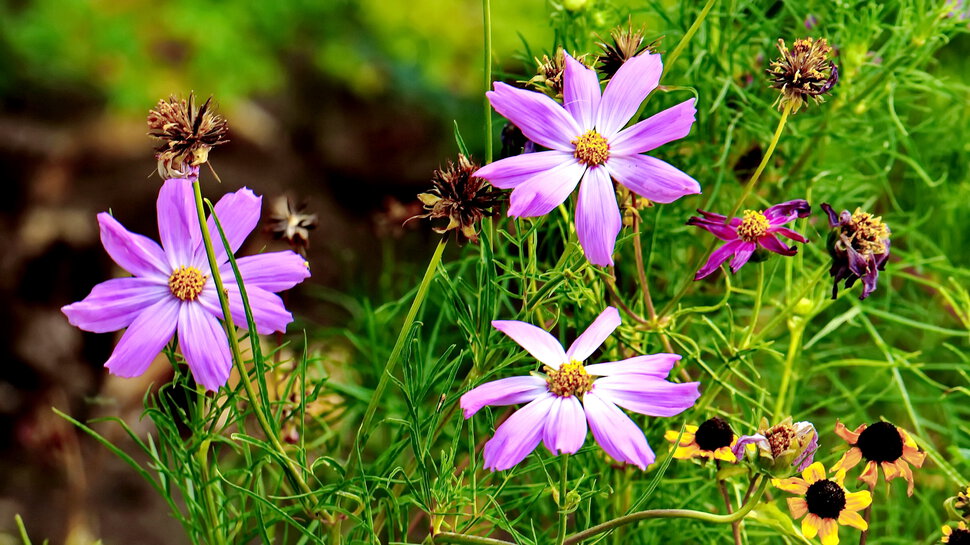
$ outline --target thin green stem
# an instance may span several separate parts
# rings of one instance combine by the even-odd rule
[[[706,18],[716,2],[716,0],[708,0],[696,18],[683,37],[672,52],[668,55],[664,64],[663,75],[665,75],[669,69],[676,61],[698,30],[700,26]]]
[[[448,543],[452,544],[487,545],[515,545],[514,543],[498,539],[474,536],[449,532],[443,532],[432,536],[432,542],[436,544],[444,544]]]
[[[427,294],[430,283],[441,260],[442,254],[447,242],[447,237],[443,237],[439,242],[429,263],[407,315],[386,363],[379,382],[372,395],[354,440],[354,452],[361,448],[360,441],[361,437],[369,428],[384,393],[397,366],[399,357],[417,314]],[[359,455],[351,454],[345,478],[350,479],[356,471],[359,460]]]
[[[749,326],[746,333],[744,340],[741,346],[744,349],[748,348],[757,323],[762,305],[764,286],[764,277],[765,279],[764,269],[765,265],[763,261],[758,263],[756,281],[757,285],[752,313]]]
[[[729,515],[733,513],[730,496],[726,487],[723,479],[717,478],[717,486],[725,504],[726,511]],[[740,530],[740,521],[735,521],[731,523],[732,529],[732,533],[735,545],[742,545]],[[715,460],[718,473],[720,473],[721,465],[719,460]]]
[[[567,501],[568,487],[568,466],[569,454],[562,454],[560,486],[558,502],[559,512],[559,520],[557,544],[562,545],[566,537],[568,517]]]
[[[564,541],[563,545],[573,545],[595,536],[625,525],[648,519],[661,518],[684,518],[719,524],[730,524],[743,519],[760,501],[766,489],[769,479],[762,478],[760,485],[752,498],[732,514],[722,515],[717,515],[705,512],[682,509],[659,509],[642,511],[619,517],[570,536]]]
[[[218,545],[226,542],[219,529],[220,525],[208,469],[208,451],[211,443],[207,438],[200,442],[199,447],[196,452],[196,459],[202,479],[202,488],[209,522],[205,525],[210,531],[210,538],[213,543]],[[206,397],[204,387],[198,385],[196,417],[199,421],[203,420],[206,413]]]
[[[871,501],[865,510],[863,516],[865,523],[866,521],[867,529],[861,532],[860,538],[859,545],[866,545],[870,528],[869,524],[871,519],[872,504]],[[870,497],[874,491],[874,485],[870,485],[869,487]]]
[[[742,195],[735,204],[728,217],[734,217],[756,185],[770,160],[776,148],[788,119],[792,111],[792,102],[787,102],[783,110],[781,117],[764,156],[746,186]]]
[[[791,327],[790,341],[784,364],[782,379],[775,402],[773,413],[775,422],[779,420],[786,411],[788,392],[794,370],[794,366],[795,358],[800,349],[805,326],[807,322],[801,317],[795,317],[799,322]]]

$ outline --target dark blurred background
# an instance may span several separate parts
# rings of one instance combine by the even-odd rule
[[[58,308],[84,297],[95,284],[120,273],[100,247],[95,214],[109,209],[130,230],[156,238],[154,203],[161,180],[154,174],[153,143],[146,135],[145,115],[159,99],[173,95],[213,96],[219,112],[229,120],[231,142],[209,155],[222,184],[206,169],[202,173],[205,195],[215,201],[222,193],[247,186],[264,196],[264,218],[273,199],[287,193],[319,216],[308,256],[314,277],[288,300],[301,325],[328,326],[345,318],[326,305],[320,293],[377,292],[383,273],[401,262],[426,260],[433,242],[427,226],[415,221],[405,233],[401,222],[417,212],[414,195],[426,188],[433,169],[455,155],[454,122],[461,127],[471,150],[482,149],[483,75],[482,9],[479,0],[425,0],[418,2],[351,0],[264,2],[5,0],[0,3],[0,168],[5,196],[0,201],[0,348],[0,544],[18,543],[13,516],[20,513],[33,540],[57,543],[184,543],[181,530],[160,498],[112,454],[75,430],[51,411],[52,405],[82,420],[103,416],[121,416],[143,433],[149,424],[139,421],[142,397],[149,383],[165,381],[169,366],[157,362],[143,379],[117,380],[101,369],[117,336],[86,334],[70,326]],[[545,2],[493,1],[495,59],[522,71],[524,64],[513,57],[523,33],[535,47],[548,47],[552,38]],[[261,231],[250,238],[241,253],[287,247]],[[97,428],[124,447],[124,435],[116,425]]]

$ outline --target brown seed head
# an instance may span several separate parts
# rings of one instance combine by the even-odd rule
[[[560,47],[552,58],[544,54],[542,59],[534,58],[537,65],[537,74],[525,83],[539,91],[557,99],[561,99],[563,95],[563,82],[565,66],[565,53],[564,49]],[[586,60],[586,54],[573,57],[578,61],[584,65],[589,66]]]
[[[634,30],[631,19],[626,27],[618,26],[611,30],[609,44],[605,40],[597,43],[603,52],[596,58],[600,65],[600,71],[606,78],[612,78],[623,63],[632,58],[644,52],[657,53],[662,37],[646,44],[644,39],[645,27]]]
[[[293,249],[305,257],[309,244],[309,231],[315,229],[318,223],[318,216],[306,212],[306,202],[295,203],[287,196],[280,196],[273,201],[270,214],[267,223],[267,229],[276,239],[285,239]]]
[[[471,176],[479,167],[463,155],[459,154],[457,163],[449,162],[447,167],[435,170],[432,180],[433,187],[428,192],[419,194],[418,197],[427,213],[415,216],[409,219],[422,218],[431,218],[433,221],[447,219],[447,224],[433,228],[437,232],[443,234],[453,229],[462,234],[469,241],[477,243],[478,237],[475,226],[483,217],[496,215],[498,206],[503,199],[503,192],[493,188],[485,179]]]
[[[796,113],[809,98],[818,103],[823,101],[823,95],[829,92],[838,80],[838,68],[830,58],[832,48],[825,39],[804,38],[795,41],[790,51],[782,38],[778,40],[779,57],[773,61],[767,71],[772,87],[781,92],[777,104],[779,108],[791,104],[792,113]]]
[[[178,99],[172,95],[168,100],[160,100],[154,109],[150,110],[147,120],[149,135],[161,141],[156,150],[156,157],[160,176],[166,179],[186,175],[190,169],[206,162],[211,148],[227,142],[228,128],[226,120],[210,110],[211,97],[200,107],[196,108],[194,104],[194,95],[190,93],[188,99]]]

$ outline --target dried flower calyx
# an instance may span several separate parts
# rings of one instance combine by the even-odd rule
[[[503,199],[502,192],[494,188],[484,179],[471,176],[480,167],[459,153],[457,164],[449,161],[447,168],[435,170],[432,180],[433,188],[427,192],[417,196],[427,212],[409,219],[428,218],[432,220],[447,220],[446,224],[433,228],[437,232],[443,234],[453,229],[465,236],[468,240],[477,243],[478,237],[475,226],[483,217],[492,216],[498,213],[497,207]]]
[[[192,167],[196,167],[208,161],[208,154],[212,147],[228,142],[228,126],[226,120],[211,110],[211,96],[200,108],[194,105],[194,96],[191,92],[186,100],[171,96],[167,101],[163,99],[148,113],[147,122],[150,136],[162,141],[156,149],[159,173],[165,179],[182,177],[188,174]]]
[[[823,101],[823,95],[829,92],[838,81],[838,68],[830,58],[832,48],[825,39],[804,38],[796,40],[790,51],[782,38],[778,40],[777,46],[781,55],[772,62],[767,72],[770,78],[771,86],[781,92],[777,104],[779,108],[791,106],[792,114],[796,112],[810,99],[818,103]]]
[[[608,78],[613,77],[622,64],[628,60],[644,52],[657,53],[659,44],[662,38],[658,38],[652,42],[646,43],[644,38],[645,28],[642,26],[634,31],[631,20],[626,27],[618,26],[611,30],[609,43],[604,40],[597,44],[603,52],[596,58],[600,65],[600,72]]]
[[[305,257],[309,244],[309,231],[315,229],[318,223],[318,215],[305,212],[307,204],[303,202],[295,203],[287,196],[280,196],[273,201],[267,227],[270,233],[277,239],[285,239],[293,249]]]

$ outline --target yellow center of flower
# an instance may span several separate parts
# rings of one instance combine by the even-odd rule
[[[585,370],[581,362],[571,362],[561,365],[558,371],[546,366],[547,380],[549,391],[560,397],[569,397],[573,395],[580,396],[588,392],[592,389],[593,379]]]
[[[770,225],[769,221],[763,212],[755,210],[745,210],[741,222],[737,228],[738,237],[743,241],[748,242],[755,242],[766,234]]]
[[[604,137],[594,130],[590,130],[570,142],[575,145],[574,155],[581,163],[592,166],[601,165],[605,163],[609,157],[609,143]]]
[[[204,288],[207,277],[197,268],[188,266],[181,266],[171,274],[168,281],[168,285],[172,294],[176,297],[183,301],[191,301],[197,298]]]
[[[850,222],[850,228],[853,232],[852,239],[855,247],[863,252],[870,252],[876,254],[883,254],[886,250],[884,242],[890,235],[888,228],[879,216],[874,216],[857,208],[852,215]]]

